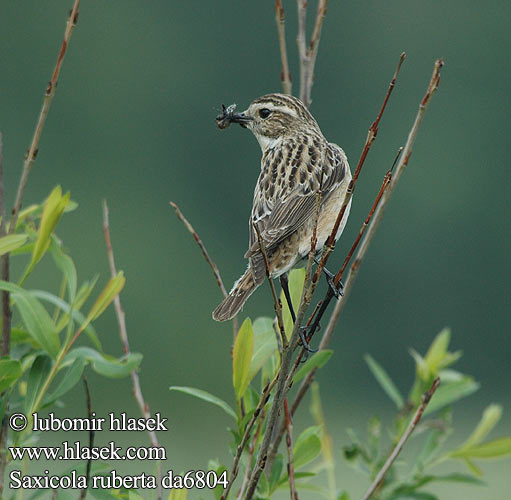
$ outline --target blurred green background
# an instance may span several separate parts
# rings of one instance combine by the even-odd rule
[[[167,204],[173,199],[194,225],[220,269],[228,288],[244,269],[248,219],[260,156],[259,146],[249,132],[236,127],[220,132],[213,122],[221,104],[236,102],[241,110],[262,93],[280,91],[280,66],[273,2],[83,1],[24,203],[43,200],[57,183],[70,192],[80,207],[61,221],[59,233],[75,260],[81,281],[99,272],[101,285],[107,281],[108,271],[101,225],[101,199],[109,200],[111,230],[118,268],[124,269],[128,281],[122,295],[132,350],[145,355],[139,376],[149,405],[169,419],[169,431],[159,436],[169,455],[167,466],[177,471],[206,467],[208,457],[228,460],[228,419],[220,410],[167,389],[171,385],[197,386],[231,402],[231,325],[214,323],[210,314],[222,296],[195,243]],[[453,328],[452,348],[465,351],[458,368],[482,381],[482,390],[460,404],[454,415],[458,430],[452,442],[460,442],[479,419],[482,409],[491,402],[502,402],[506,413],[495,435],[511,432],[509,279],[511,242],[508,217],[510,175],[508,165],[510,62],[510,2],[396,0],[391,2],[330,1],[321,40],[311,109],[326,137],[344,147],[353,169],[402,50],[408,55],[356,191],[349,223],[329,267],[340,265],[365,216],[398,147],[404,143],[437,57],[445,58],[440,87],[427,112],[413,155],[369,252],[333,340],[335,355],[319,376],[326,416],[340,462],[341,445],[348,443],[345,427],[363,429],[367,418],[377,412],[391,419],[393,407],[376,385],[362,358],[370,351],[406,392],[413,380],[413,362],[408,353],[410,346],[423,353],[436,333],[445,326]],[[60,44],[70,0],[3,1],[0,10],[0,128],[4,136],[4,168],[8,201],[12,204],[23,161]],[[90,374],[95,413],[124,412],[138,416],[128,380],[105,380]],[[511,483],[509,462],[485,467],[488,488],[445,488],[443,498],[502,500],[508,494]],[[288,46],[295,91],[299,88],[296,49],[296,2],[284,0]],[[112,309],[97,325],[107,353],[122,353]],[[242,315],[271,315],[272,303],[267,287],[262,286],[245,307]],[[50,257],[26,285],[33,288],[59,286]],[[82,388],[77,386],[58,415],[81,416],[86,412]],[[340,466],[338,485],[345,484],[357,495],[366,488],[365,479]],[[123,434],[116,439],[129,444],[145,443],[146,435]],[[306,402],[295,425],[303,428],[310,419]],[[55,436],[43,436],[43,443],[59,443]],[[310,22],[317,2],[310,2]]]

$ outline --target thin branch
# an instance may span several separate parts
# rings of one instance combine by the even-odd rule
[[[228,484],[221,497],[220,500],[225,500],[227,497],[237,476],[239,469],[239,463],[244,449],[250,437],[250,433],[254,424],[260,415],[262,420],[263,416],[262,410],[268,401],[271,392],[277,381],[277,376],[272,381],[267,384],[262,393],[258,404],[251,418],[247,424],[244,434],[239,445],[233,462],[232,471],[229,477]]]
[[[249,450],[247,460],[247,465],[246,470],[240,490],[237,497],[237,500],[241,500],[243,496],[245,489],[249,479],[250,475],[252,460],[255,449],[260,433],[264,419],[264,411],[263,411],[260,418],[250,446],[249,445]]]
[[[292,93],[292,82],[289,68],[285,32],[285,18],[282,0],[276,0],[276,21],[279,39],[279,43],[282,67],[281,72],[281,79],[284,93],[291,95]]]
[[[319,0],[314,29],[308,48],[306,41],[306,24],[307,0],[297,0],[298,24],[298,32],[297,39],[300,67],[300,99],[308,109],[311,103],[311,93],[314,80],[314,74],[315,64],[317,56],[322,26],[326,12],[327,0]]]
[[[86,487],[81,490],[79,498],[80,500],[84,500],[86,497],[90,477],[92,461],[92,454],[87,461],[86,472]],[[91,419],[93,418],[92,413],[92,406],[90,393],[88,384],[87,380],[84,376],[83,379],[85,389],[88,418]],[[94,430],[89,430],[89,450],[91,450],[93,446],[95,433]]]
[[[307,4],[307,0],[297,0],[298,27],[297,42],[299,58],[300,74],[300,92],[299,96],[303,103],[308,107],[305,101],[306,91],[306,75],[307,61],[306,38],[306,24]]]
[[[313,279],[318,280],[320,274],[335,246],[335,238],[342,220],[352,197],[358,178],[364,164],[369,151],[377,135],[379,124],[385,110],[391,94],[393,90],[402,64],[407,55],[403,52],[400,57],[399,61],[392,79],[387,90],[384,100],[376,119],[369,129],[365,144],[356,169],[350,182],[347,190],[343,204],[339,212],[330,235],[324,247],[322,257]]]
[[[80,0],[75,0],[73,7],[68,16],[64,37],[51,78],[46,88],[42,106],[33,136],[30,146],[26,154],[22,172],[10,221],[9,234],[13,234],[15,230],[18,215],[22,205],[23,196],[30,172],[38,152],[39,142],[56,90],[59,76],[62,64],[73,30],[77,23]]]
[[[287,397],[284,401],[284,414],[285,412],[284,421],[285,419],[287,433],[286,440],[288,459],[288,464],[287,468],[288,472],[288,477],[290,492],[290,500],[298,500],[298,495],[296,490],[294,468],[293,448],[292,435],[292,422],[288,407],[288,402]]]
[[[282,343],[282,348],[283,350],[287,348],[287,340],[285,332],[282,311],[282,305],[277,295],[275,287],[270,272],[268,258],[264,244],[261,237],[260,232],[256,224],[253,224],[254,231],[256,232],[259,244],[264,261],[266,274],[271,290],[273,299],[275,314],[276,312],[277,321]]]
[[[419,422],[424,412],[440,383],[440,378],[436,378],[429,390],[423,394],[421,402],[403,435],[395,447],[385,463],[376,476],[373,482],[365,494],[362,500],[369,500],[382,481],[404,446]]]
[[[4,356],[10,354],[11,320],[12,314],[10,306],[10,294],[6,291],[2,291],[2,342],[1,355]],[[0,215],[1,219],[0,224],[0,237],[6,236],[5,209],[5,196],[3,176],[3,137],[0,131]],[[9,281],[9,272],[10,268],[9,263],[9,254],[7,253],[1,256],[1,279],[4,281]]]
[[[112,278],[117,275],[113,250],[111,240],[109,225],[109,214],[107,202],[103,199],[103,225],[104,235],[110,271]],[[119,333],[123,347],[124,352],[126,355],[130,354],[130,350],[124,311],[120,301],[119,294],[114,297],[114,306],[119,329]],[[147,419],[151,417],[149,406],[145,400],[142,391],[137,370],[133,370],[130,375],[132,380],[133,394],[143,417]],[[151,446],[158,448],[161,446],[154,431],[148,431]],[[161,487],[158,491],[158,498],[161,499]],[[158,468],[158,475],[161,476],[161,465]],[[157,484],[161,484],[160,480]]]
[[[358,273],[359,268],[383,216],[384,210],[392,192],[395,188],[399,179],[407,164],[421,123],[428,104],[432,96],[437,89],[440,77],[440,71],[443,65],[442,58],[435,62],[433,73],[425,95],[420,104],[416,118],[409,133],[408,138],[394,173],[391,181],[385,190],[375,211],[372,219],[362,240],[358,251],[354,261],[352,262],[344,288],[344,296],[336,304],[319,345],[319,350],[326,349],[331,339],[336,324],[349,296]],[[292,415],[309,388],[315,376],[316,369],[314,369],[306,375],[297,393],[292,408]]]
[[[275,428],[278,423],[280,411],[288,390],[286,382],[289,371],[294,350],[294,346],[298,339],[300,330],[305,313],[310,303],[316,285],[311,280],[312,268],[317,240],[317,228],[319,216],[319,209],[321,202],[321,192],[319,189],[316,199],[316,214],[311,239],[311,247],[308,260],[305,279],[299,308],[296,313],[296,317],[287,347],[283,349],[281,360],[281,366],[279,370],[273,402],[268,416],[266,428],[255,465],[252,472],[246,494],[245,500],[250,500],[254,494],[261,474],[265,467]],[[305,284],[310,283],[308,287]]]
[[[307,375],[302,383],[293,402],[290,415],[294,415],[298,407],[313,381],[316,368]],[[272,466],[277,454],[278,450],[286,429],[286,423],[283,418],[280,429],[275,437],[270,449],[268,461],[270,467]],[[309,328],[314,318],[316,318],[315,324],[319,324],[319,319],[333,296],[329,287],[326,297],[317,304],[307,323]],[[372,208],[360,231],[363,233],[364,227],[366,226],[372,215],[390,181],[390,170],[386,175]],[[294,374],[298,368],[305,352],[303,345],[296,359],[288,376],[286,383],[289,391],[292,384]],[[349,253],[353,253],[354,249],[360,240],[358,236]],[[313,328],[308,337],[309,341],[312,336]],[[346,296],[346,287],[345,289],[345,298]],[[307,382],[305,385],[305,379]]]
[[[212,270],[218,285],[225,299],[228,294],[226,290],[218,268],[214,261],[210,257],[204,244],[191,224],[185,217],[175,202],[169,202],[174,209],[177,217],[183,223],[198,245],[204,258]],[[238,330],[238,324],[237,315],[232,319],[233,325],[233,340],[235,340]]]

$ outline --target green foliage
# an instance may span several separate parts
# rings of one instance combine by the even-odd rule
[[[436,482],[454,482],[469,485],[479,485],[484,484],[477,476],[482,473],[474,463],[473,459],[498,458],[511,455],[511,437],[504,437],[489,441],[483,441],[501,418],[502,410],[499,405],[490,405],[484,412],[480,422],[463,444],[451,450],[442,450],[447,437],[452,431],[452,405],[461,399],[473,393],[479,388],[479,384],[469,376],[448,368],[462,356],[459,351],[453,353],[448,350],[450,339],[450,331],[446,328],[436,336],[424,357],[414,351],[410,352],[416,363],[415,379],[407,402],[405,403],[396,385],[385,370],[371,356],[366,356],[366,362],[378,383],[400,411],[395,418],[390,446],[396,445],[420,401],[422,392],[426,391],[437,376],[441,378],[441,383],[426,409],[424,416],[434,414],[434,421],[421,420],[415,435],[422,436],[423,443],[415,457],[407,460],[410,464],[407,471],[401,466],[398,472],[393,466],[379,492],[378,498],[385,500],[396,500],[405,498],[436,499],[434,495],[424,490],[426,486]],[[381,467],[384,459],[389,455],[389,444],[382,444],[379,419],[370,422],[365,444],[351,431],[352,444],[344,447],[344,457],[355,469],[367,475],[371,481]],[[437,466],[448,460],[461,460],[468,468],[471,474],[439,474]]]
[[[352,430],[347,430],[352,443],[343,446],[343,456],[349,465],[366,476],[370,484],[401,437],[421,401],[422,394],[429,389],[436,377],[441,377],[441,383],[427,407],[414,435],[423,441],[414,456],[401,455],[399,469],[392,466],[378,492],[378,500],[399,500],[410,499],[435,500],[435,496],[426,489],[429,485],[441,482],[459,483],[463,487],[485,484],[478,478],[480,471],[473,461],[491,458],[495,459],[511,455],[511,436],[485,441],[488,435],[501,418],[502,410],[499,405],[490,405],[484,412],[480,422],[464,443],[453,449],[445,450],[444,445],[452,430],[452,406],[478,389],[479,385],[472,377],[450,368],[461,356],[461,351],[449,352],[450,331],[446,329],[437,334],[424,357],[412,350],[411,354],[415,362],[415,378],[406,398],[383,366],[370,355],[365,355],[365,360],[375,379],[397,410],[393,425],[385,429],[380,416],[374,416],[368,421],[366,437],[362,439]],[[241,326],[233,347],[233,383],[235,408],[223,400],[205,391],[189,387],[170,387],[174,391],[183,392],[220,407],[237,422],[229,431],[233,437],[229,450],[236,457],[241,443],[245,443],[239,459],[239,475],[250,474],[261,445],[273,394],[263,399],[254,382],[259,374],[262,388],[274,379],[280,364],[275,323],[272,319],[263,317],[252,322],[248,317]],[[293,426],[293,447],[294,481],[298,491],[304,490],[314,492],[316,498],[325,498],[329,500],[350,500],[350,494],[344,489],[337,489],[335,470],[335,448],[323,417],[318,383],[314,382],[311,388],[312,395],[310,409],[315,424],[301,431]],[[258,483],[255,498],[267,500],[273,497],[277,491],[289,488],[287,453],[277,453],[271,460],[271,469],[262,474]],[[334,353],[330,350],[323,350],[313,354],[293,374],[293,387],[297,387],[307,374],[324,366]],[[289,282],[293,303],[298,306],[303,288],[304,270],[295,270],[290,273]],[[460,461],[469,468],[470,474],[459,473],[444,474],[438,465],[446,461]],[[211,461],[209,468],[220,473],[229,469],[215,461]],[[212,496],[218,500],[222,494],[222,487],[217,487]],[[286,314],[286,301],[282,299],[284,306],[284,321],[289,320]],[[293,389],[288,393],[289,409],[293,396]],[[289,321],[285,326],[289,335]],[[326,472],[326,480],[319,477]],[[278,427],[283,425],[283,415]]]
[[[14,234],[0,238],[0,255],[10,252],[12,260],[25,260],[25,271],[17,283],[0,281],[0,290],[9,292],[13,313],[11,333],[11,355],[0,358],[0,409],[3,414],[8,396],[10,412],[20,411],[28,415],[47,407],[58,404],[62,406],[62,398],[79,382],[88,366],[101,375],[112,378],[127,376],[140,365],[142,356],[136,353],[118,358],[104,354],[97,333],[92,324],[106,309],[122,289],[126,281],[122,272],[110,280],[102,291],[95,299],[88,313],[81,312],[94,289],[97,278],[79,284],[77,271],[73,261],[54,232],[63,214],[76,208],[77,204],[71,201],[69,193],[63,195],[58,185],[42,204],[29,206],[20,213]],[[23,285],[28,276],[37,271],[38,265],[47,253],[51,254],[57,271],[62,277],[62,284],[57,295],[49,290],[29,290]],[[20,447],[33,440],[30,424],[23,432],[15,433],[12,437],[14,444]],[[93,346],[74,345],[84,330]],[[66,492],[59,492],[59,497],[64,498]],[[52,313],[47,309],[48,305],[53,308]]]

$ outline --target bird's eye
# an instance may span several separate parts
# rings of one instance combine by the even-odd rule
[[[270,109],[264,108],[259,111],[259,116],[264,119],[268,118],[271,113]]]

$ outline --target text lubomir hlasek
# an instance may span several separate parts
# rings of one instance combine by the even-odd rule
[[[117,431],[167,431],[166,422],[168,418],[162,418],[160,413],[156,413],[154,417],[148,418],[139,418],[127,417],[124,412],[117,415],[113,412],[108,414],[108,418],[99,417],[93,412],[91,418],[61,418],[55,417],[54,413],[49,413],[48,417],[41,417],[36,413],[33,414],[33,431],[100,431],[104,430]]]

